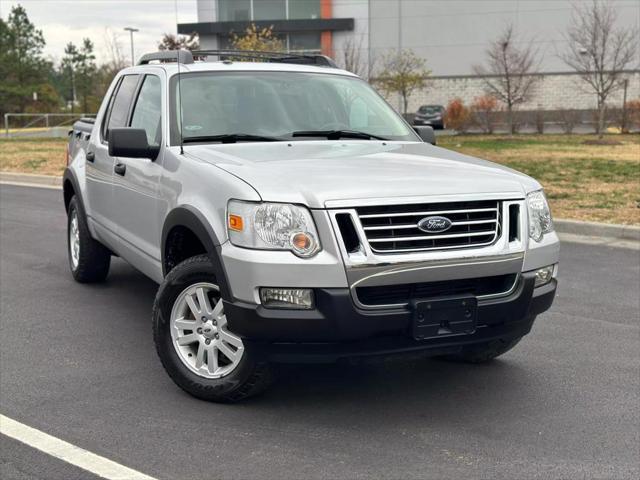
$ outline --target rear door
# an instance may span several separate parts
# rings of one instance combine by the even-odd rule
[[[116,84],[101,122],[97,138],[93,139],[88,149],[86,166],[87,196],[89,204],[89,213],[100,238],[104,240],[112,247],[117,238],[116,234],[117,226],[114,213],[113,198],[114,159],[108,155],[108,133],[110,128],[125,126],[128,119],[132,99],[141,75],[123,75]]]
[[[163,148],[156,159],[117,157],[115,160],[118,167],[114,177],[114,217],[117,222],[117,231],[121,245],[120,250],[125,258],[137,268],[153,278],[161,277],[160,232],[158,213],[158,186],[162,168]],[[133,99],[131,112],[126,126],[145,130],[149,145],[161,146],[163,140],[162,117],[162,84],[161,77],[155,74],[146,74],[141,79]]]

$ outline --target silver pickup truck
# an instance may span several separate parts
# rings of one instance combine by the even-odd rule
[[[505,167],[436,147],[431,127],[411,127],[363,79],[337,68],[327,56],[259,54],[207,51],[195,53],[180,51],[145,55],[137,66],[122,70],[113,81],[94,122],[78,121],[71,132],[63,198],[68,216],[68,251],[71,273],[78,282],[99,282],[107,278],[111,256],[119,256],[160,284],[153,310],[153,334],[160,361],[175,383],[194,396],[212,401],[233,402],[265,390],[272,378],[270,364],[277,362],[331,362],[350,357],[421,352],[453,361],[486,362],[510,350],[531,330],[535,317],[551,307],[557,284],[559,245],[543,190],[536,180]]]

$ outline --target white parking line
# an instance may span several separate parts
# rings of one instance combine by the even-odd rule
[[[154,478],[124,466],[88,451],[9,418],[0,414],[0,433],[70,464],[103,478],[113,480],[155,480]]]

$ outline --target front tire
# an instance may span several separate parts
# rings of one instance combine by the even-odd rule
[[[440,357],[441,359],[449,361],[467,363],[479,364],[489,362],[514,348],[520,341],[523,337],[518,337],[511,339],[498,339],[488,342],[464,347],[459,353]]]
[[[104,281],[108,274],[110,266],[111,252],[100,243],[91,237],[84,212],[75,194],[71,199],[68,208],[67,236],[69,265],[74,279],[81,283],[91,283]]]
[[[153,328],[156,350],[165,369],[174,382],[188,393],[203,400],[225,403],[235,402],[262,392],[270,385],[272,377],[268,363],[257,356],[251,348],[243,343],[242,339],[229,330],[213,263],[207,255],[198,255],[182,262],[169,273],[160,287],[154,303],[153,316]]]

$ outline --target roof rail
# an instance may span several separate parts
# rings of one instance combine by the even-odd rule
[[[143,55],[138,62],[137,65],[146,65],[153,61],[159,61],[160,63],[173,62],[178,62],[184,64],[190,64],[194,63],[193,54],[187,50],[170,50],[168,51],[163,51],[155,52]]]
[[[250,59],[271,63],[280,63],[310,65],[323,66],[334,68],[338,68],[337,64],[328,56],[316,54],[262,51],[228,50],[197,50],[193,51],[181,50],[160,51],[143,55],[138,62],[138,65],[146,65],[153,61],[157,61],[161,63],[174,62],[178,62],[182,64],[190,64],[194,63],[194,58],[205,58],[211,56],[218,56],[221,60]]]
[[[338,68],[335,62],[329,57],[324,55],[316,54],[281,52],[259,51],[235,50],[196,50],[190,53],[195,57],[200,57],[217,56],[222,59],[247,58],[272,63],[284,63],[323,66],[334,68]]]

